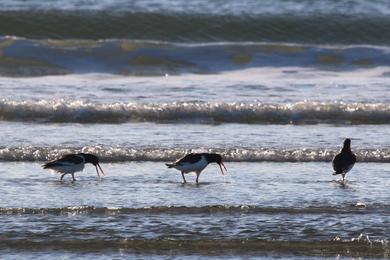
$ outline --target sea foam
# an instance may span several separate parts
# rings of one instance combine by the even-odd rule
[[[3,99],[0,103],[0,120],[12,121],[78,123],[114,123],[137,122],[154,122],[175,123],[186,122],[209,123],[240,123],[263,124],[271,123],[276,124],[315,124],[319,123],[352,124],[390,124],[390,105],[385,103],[375,103],[311,102],[307,101],[303,102],[280,104],[256,103],[242,103],[194,102],[150,103],[110,103],[104,104],[90,103],[78,100],[74,101],[62,100],[19,101]]]
[[[109,147],[96,146],[94,147],[65,148],[53,147],[40,147],[26,146],[24,147],[0,148],[0,161],[45,161],[55,159],[65,154],[81,152],[88,153],[92,153],[100,157],[102,161],[107,162],[151,161],[162,162],[172,161],[188,153],[195,152],[214,152],[222,154],[225,161],[236,162],[330,162],[334,156],[339,151],[328,149],[308,149],[304,148],[294,149],[246,148],[212,149],[201,148],[197,149],[190,149],[150,148],[131,148]],[[379,162],[386,163],[390,162],[390,149],[360,149],[355,151],[359,162]]]

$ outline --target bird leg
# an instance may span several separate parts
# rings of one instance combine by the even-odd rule
[[[75,176],[74,178],[74,173],[70,174],[72,175],[72,182],[76,181]]]
[[[196,183],[199,184],[198,180],[200,173],[201,172],[196,172],[197,177],[196,178]]]
[[[61,182],[63,179],[63,177],[68,173],[65,173],[61,175],[60,180]]]
[[[184,172],[181,172],[183,180],[183,183],[186,183],[186,180],[184,176]]]

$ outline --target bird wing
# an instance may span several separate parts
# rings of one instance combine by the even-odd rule
[[[346,154],[338,153],[334,158],[332,162],[333,168],[334,169],[336,173],[341,173],[348,169],[356,162],[356,156],[353,154]]]
[[[79,164],[83,162],[84,162],[84,158],[82,156],[74,154],[67,154],[69,155],[65,155],[59,159],[51,161],[43,165],[43,167],[44,169],[53,167],[66,165],[73,164]]]
[[[191,153],[174,162],[175,165],[179,165],[185,163],[195,163],[199,161],[200,159],[201,161],[202,156],[201,154],[197,154]]]
[[[357,159],[356,155],[352,153],[352,158],[353,164],[355,164]]]

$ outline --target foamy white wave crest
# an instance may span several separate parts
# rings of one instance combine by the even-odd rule
[[[225,161],[240,162],[260,162],[264,161],[279,162],[330,162],[337,151],[326,149],[269,149],[265,148],[257,149],[232,148],[228,149],[183,149],[143,148],[135,149],[131,148],[103,147],[99,146],[95,147],[69,148],[64,149],[51,147],[33,147],[29,146],[25,147],[0,148],[0,161],[45,161],[54,159],[68,153],[81,152],[97,154],[103,162],[109,162],[144,161],[157,161],[165,162],[174,160],[190,152],[216,152],[222,154]],[[390,149],[364,149],[355,151],[359,162],[390,162]]]
[[[0,103],[0,120],[19,121],[60,122],[97,123],[120,123],[132,121],[175,122],[222,123],[226,122],[239,123],[274,123],[278,124],[293,123],[307,124],[324,123],[385,124],[390,123],[390,104],[378,103],[374,104],[358,103],[341,103],[303,102],[287,104],[243,103],[184,102],[179,102],[156,104],[117,103],[105,104],[88,103],[81,101],[55,100],[27,101],[15,101],[2,99]]]

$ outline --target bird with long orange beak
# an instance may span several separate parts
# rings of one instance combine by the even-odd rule
[[[183,179],[183,183],[187,183],[184,174],[191,172],[195,172],[197,176],[196,178],[196,182],[198,185],[199,174],[205,169],[208,164],[212,163],[216,163],[219,165],[222,175],[224,175],[223,167],[227,171],[222,159],[221,155],[213,153],[191,153],[172,163],[167,163],[168,168],[174,168],[180,171]]]
[[[45,169],[50,169],[60,173],[61,173],[60,182],[66,174],[72,174],[72,181],[75,181],[74,173],[83,170],[86,163],[92,163],[95,167],[98,176],[100,179],[99,168],[103,176],[105,174],[99,164],[99,158],[95,155],[84,153],[80,153],[76,154],[69,154],[65,155],[59,159],[55,160],[45,163],[42,167]]]

